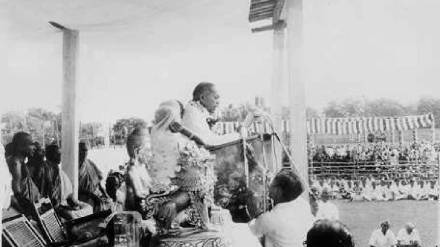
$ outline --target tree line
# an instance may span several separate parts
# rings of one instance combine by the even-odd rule
[[[436,127],[440,127],[440,98],[426,97],[422,97],[415,103],[406,105],[394,100],[384,98],[378,99],[369,99],[349,98],[337,101],[331,101],[321,111],[307,106],[306,112],[307,118],[316,117],[359,117],[382,116],[401,116],[433,113],[435,118]],[[1,116],[2,138],[2,143],[6,143],[10,141],[14,133],[21,131],[25,131],[30,133],[34,139],[43,144],[47,144],[53,142],[60,143],[61,135],[61,113],[56,113],[40,108],[33,108],[23,112],[7,112]],[[127,135],[136,127],[146,127],[149,125],[144,119],[133,117],[131,118],[121,118],[111,125],[109,130],[102,130],[109,127],[97,122],[85,122],[81,123],[80,134],[80,138],[94,140],[98,143],[102,143],[102,139],[96,139],[103,133],[108,133],[113,144],[123,144]],[[257,105],[249,103],[234,105],[230,104],[220,110],[219,117],[219,121],[243,121],[249,111],[257,107],[261,108],[265,111],[270,112],[270,108],[262,104]],[[288,119],[289,113],[289,109],[285,106],[282,110],[282,118]]]

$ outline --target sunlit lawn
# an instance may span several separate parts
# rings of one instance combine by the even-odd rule
[[[415,224],[421,236],[423,246],[432,247],[439,244],[439,233],[440,229],[439,222],[439,216],[440,206],[438,201],[405,201],[383,202],[355,202],[335,201],[339,208],[341,220],[350,228],[356,240],[356,246],[364,247],[368,245],[368,241],[372,231],[379,226],[380,221],[387,219],[391,222],[391,228],[396,236],[398,232],[406,222],[410,221]]]

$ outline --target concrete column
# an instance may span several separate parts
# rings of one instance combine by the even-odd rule
[[[293,160],[297,168],[302,175],[306,185],[308,180],[307,147],[306,117],[305,94],[305,87],[302,72],[303,74],[303,5],[302,0],[291,0],[286,1],[287,15],[287,47],[288,81],[289,106],[290,112],[290,148]]]
[[[79,32],[75,30],[63,29],[63,77],[62,100],[62,168],[70,178],[73,185],[73,194],[76,199],[78,195],[78,152],[79,130],[79,124],[78,115],[76,110],[77,102],[77,74],[79,47]]]
[[[275,130],[280,134],[281,141],[285,142],[284,134],[282,130],[282,108],[285,91],[283,88],[286,84],[286,47],[285,26],[279,26],[274,29],[273,36],[273,67],[272,76],[271,99],[271,113]],[[277,168],[276,169],[278,170],[282,168],[282,149],[278,142],[274,142],[272,147],[274,150],[276,155],[272,155],[278,159],[273,161]]]

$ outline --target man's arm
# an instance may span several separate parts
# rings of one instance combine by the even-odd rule
[[[17,193],[21,191],[21,187],[20,182],[22,177],[21,170],[22,170],[21,167],[22,166],[21,162],[17,161],[16,159],[12,159],[9,163],[8,161],[8,166],[11,173],[12,179],[12,189],[14,193]]]
[[[129,178],[131,181],[135,193],[138,198],[144,198],[149,195],[149,191],[145,191],[142,185],[141,178],[140,180],[139,175],[134,172],[130,167],[128,172]]]

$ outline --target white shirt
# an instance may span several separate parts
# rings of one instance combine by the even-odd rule
[[[318,211],[315,218],[320,219],[339,220],[339,211],[335,204],[331,203],[333,202],[326,201],[328,202],[319,201],[318,204]]]
[[[289,202],[277,204],[272,210],[263,214],[249,223],[249,227],[254,234],[259,237],[264,236],[265,238],[265,247],[283,247],[302,246],[304,241],[305,241],[308,230],[312,227],[314,220],[309,203],[304,198],[301,197]]]
[[[420,246],[421,242],[419,234],[417,230],[415,229],[414,228],[410,235],[407,233],[406,229],[402,229],[398,232],[397,237],[397,241],[400,241],[400,244],[407,245],[412,244],[411,241],[417,241]]]
[[[370,238],[369,243],[370,246],[381,247],[388,247],[393,246],[396,244],[396,240],[394,235],[392,231],[390,230],[387,231],[385,235],[382,233],[381,229],[377,229],[375,230],[374,230]]]
[[[218,135],[211,130],[207,120],[210,116],[209,112],[198,102],[190,101],[185,107],[185,111],[183,116],[182,121],[183,126],[187,128],[200,138],[206,143],[210,145],[218,145],[233,141],[239,139],[240,137],[239,133],[234,133],[223,135]]]

